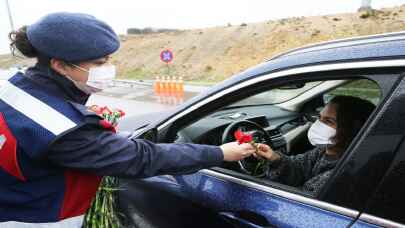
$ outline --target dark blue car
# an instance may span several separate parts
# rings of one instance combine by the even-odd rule
[[[233,133],[240,126],[256,134],[256,140],[271,145],[275,149],[287,155],[296,155],[312,149],[306,136],[309,127],[329,99],[340,94],[361,97],[375,104],[376,108],[339,161],[331,176],[318,194],[311,194],[296,186],[289,186],[267,179],[251,170],[253,160],[236,163],[225,163],[221,166],[203,170],[189,175],[172,176],[168,175],[138,180],[120,179],[122,190],[119,194],[120,211],[127,216],[128,227],[357,227],[399,227],[405,224],[405,81],[405,33],[394,33],[327,42],[293,50],[275,57],[228,79],[205,91],[178,107],[175,111],[125,119],[121,124],[121,130],[132,130],[136,136],[160,142],[195,143],[217,145],[234,140]]]

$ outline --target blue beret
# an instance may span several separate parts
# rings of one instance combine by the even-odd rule
[[[116,51],[120,46],[118,37],[111,27],[105,23],[88,14],[76,13],[60,12],[46,15],[35,23],[27,27],[27,35],[28,39],[34,48],[39,52],[49,57],[55,58],[71,62],[77,62],[96,59],[106,56]]]

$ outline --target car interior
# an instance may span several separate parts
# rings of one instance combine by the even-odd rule
[[[368,100],[377,105],[381,98],[381,92],[376,82],[366,79],[348,79],[344,80],[331,80],[289,83],[263,92],[258,93],[227,105],[197,120],[177,131],[175,142],[184,143],[195,143],[199,144],[220,145],[228,142],[235,141],[234,132],[239,129],[252,135],[255,142],[265,143],[270,146],[276,151],[291,156],[306,152],[314,147],[308,142],[307,132],[312,123],[319,117],[319,113],[328,102],[336,95],[347,95],[359,97]],[[239,162],[224,162],[218,170],[243,177],[251,177],[254,181],[268,184],[268,181],[264,177],[269,166],[265,161],[252,156]],[[281,185],[281,188],[290,187]]]

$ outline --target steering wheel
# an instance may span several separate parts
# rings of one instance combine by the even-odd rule
[[[261,126],[254,122],[246,120],[242,120],[240,121],[236,121],[229,125],[224,131],[222,137],[222,144],[235,141],[234,132],[240,129],[243,131],[253,132],[252,135],[256,143],[263,143],[267,144],[271,146],[271,140],[270,136],[267,131],[264,130]],[[260,173],[256,175],[257,168],[259,163],[264,161],[262,160],[251,156],[238,162],[239,168],[242,172],[256,177],[263,177],[266,173],[268,166],[263,167]]]

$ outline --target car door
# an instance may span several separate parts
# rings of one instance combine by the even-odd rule
[[[360,228],[373,227],[405,227],[405,217],[404,213],[405,207],[404,193],[405,189],[405,182],[404,184],[405,176],[405,141],[402,142],[395,154],[395,157],[388,170],[379,184],[377,189],[370,198],[365,209],[361,214],[358,220],[354,223],[352,227]]]
[[[345,198],[347,191],[343,191],[343,196],[337,191],[331,191],[337,183],[353,184],[345,171],[353,169],[352,165],[349,161],[352,157],[364,153],[362,144],[374,139],[374,127],[383,123],[373,119],[363,130],[362,135],[357,137],[350,149],[351,150],[341,163],[339,171],[334,178],[341,182],[333,181],[327,185],[326,190],[318,197],[313,197],[295,189],[273,183],[262,182],[256,178],[251,178],[245,175],[218,168],[202,170],[194,174],[174,176],[167,175],[139,180],[122,180],[122,187],[129,190],[120,192],[120,206],[129,219],[129,223],[135,226],[148,227],[297,227],[348,227],[354,222],[364,204],[364,203],[349,204]],[[204,104],[196,103],[197,108],[190,107],[191,112],[184,115],[177,115],[168,123],[163,123],[159,130],[159,136],[161,140],[170,134],[170,126],[181,125],[185,119],[189,121],[202,115],[219,106],[218,101],[224,95],[228,98],[235,97],[243,91],[244,94],[253,93],[248,89],[259,88],[265,80],[270,87],[273,81],[264,75],[262,80],[256,80],[256,84],[247,84],[246,88],[237,85],[238,89],[230,92],[224,91],[222,95],[212,100],[203,100]],[[285,81],[291,82],[295,80],[336,79],[340,77],[336,73],[312,72],[310,74],[274,79],[275,84]],[[382,90],[382,99],[390,103],[389,97],[398,77],[396,72],[381,80],[380,86]],[[358,191],[349,192],[356,195],[370,193],[362,188]],[[395,147],[398,142],[392,140],[389,148]],[[388,110],[378,108],[376,112]],[[378,114],[374,114],[374,118],[378,117]],[[380,74],[379,79],[384,78]],[[371,73],[367,71],[363,74]],[[376,151],[380,147],[376,146]]]
[[[405,227],[405,200],[404,196],[405,188],[405,141],[403,138],[405,131],[405,123],[404,114],[405,110],[403,105],[405,101],[404,98],[405,93],[403,89],[405,84],[404,81],[402,81],[392,102],[392,117],[396,127],[386,129],[387,135],[398,135],[402,136],[401,142],[394,152],[394,158],[388,168],[376,190],[368,200],[366,207],[362,212],[359,218],[353,226],[357,228],[360,227]],[[375,160],[381,160],[379,159],[385,155],[379,154]],[[380,168],[376,166],[375,168]]]

